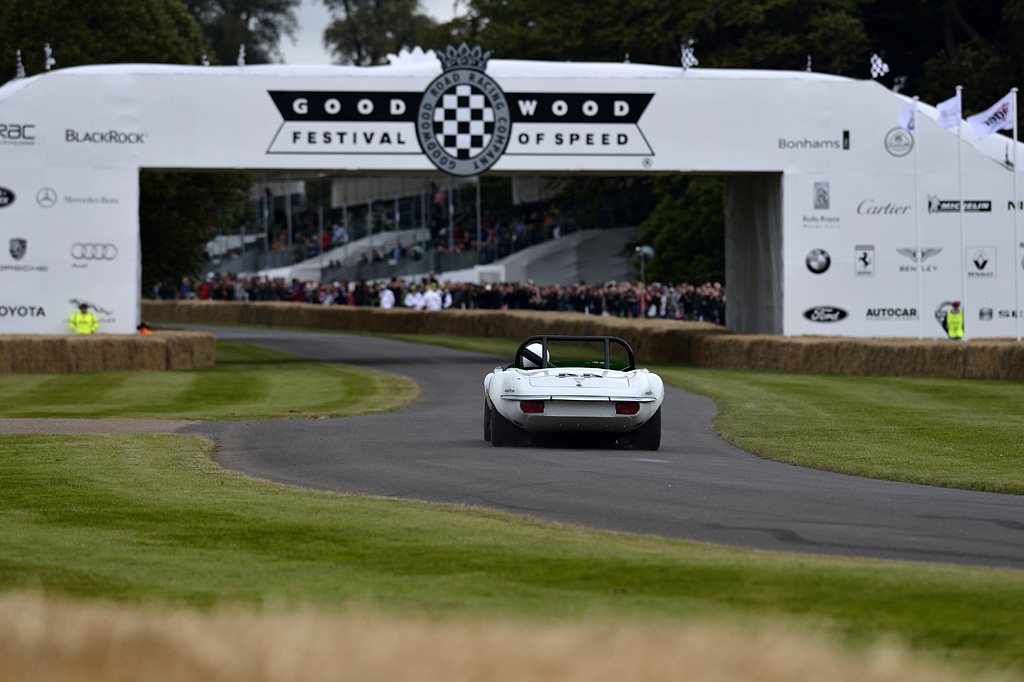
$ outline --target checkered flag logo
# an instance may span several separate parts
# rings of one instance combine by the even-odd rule
[[[872,79],[876,79],[884,75],[890,71],[889,67],[877,53],[871,55],[870,62],[871,66],[870,70]]]
[[[693,38],[681,43],[681,64],[684,71],[696,66],[700,63],[699,62],[694,53],[694,49],[693,47],[695,42]]]
[[[468,84],[462,84],[456,86],[444,94],[434,111],[434,134],[437,141],[446,152],[456,159],[470,159],[479,155],[490,143],[493,136],[495,120],[495,112],[482,91]]]
[[[479,46],[470,47],[464,42],[457,47],[451,46],[435,52],[445,71],[427,87],[416,117],[416,129],[421,148],[435,166],[451,175],[462,176],[478,175],[496,163],[508,145],[512,123],[509,104],[499,85],[484,72],[491,51],[485,51]]]

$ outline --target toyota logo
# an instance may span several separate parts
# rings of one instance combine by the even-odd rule
[[[118,248],[113,244],[76,243],[72,246],[71,255],[75,260],[112,260],[116,258],[118,254]]]
[[[56,190],[49,187],[44,187],[37,193],[36,198],[39,205],[44,208],[50,208],[57,204],[58,198]]]

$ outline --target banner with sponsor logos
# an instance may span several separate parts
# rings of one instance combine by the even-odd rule
[[[862,336],[944,337],[942,322],[953,301],[962,302],[968,336],[1009,338],[1017,334],[1015,302],[1016,270],[1023,268],[1021,245],[1017,244],[1014,226],[1017,211],[1013,199],[1013,176],[1009,169],[968,148],[963,157],[963,211],[962,216],[956,156],[957,135],[927,119],[913,135],[905,132],[907,145],[918,144],[920,174],[902,172],[786,174],[784,181],[786,235],[786,333]]]
[[[16,173],[0,170],[0,333],[56,334],[69,333],[68,319],[84,302],[99,320],[99,332],[133,333],[138,323],[139,293],[138,181],[136,169],[91,169],[88,173],[66,168],[29,168]]]
[[[0,283],[18,298],[0,310],[0,332],[59,332],[73,300],[85,299],[105,316],[102,331],[133,332],[138,313],[138,168],[301,170],[416,176],[441,171],[461,178],[486,173],[533,174],[765,173],[777,189],[751,195],[749,211],[772,211],[782,231],[761,262],[783,265],[780,311],[744,331],[871,336],[932,335],[935,311],[962,297],[970,336],[1008,336],[1016,315],[1014,280],[1024,254],[1013,240],[1012,176],[1002,158],[1011,156],[1000,134],[979,141],[964,126],[965,240],[960,244],[955,132],[937,127],[934,108],[922,107],[917,130],[907,132],[895,124],[906,101],[876,83],[811,73],[674,68],[634,64],[584,64],[490,60],[489,51],[463,46],[384,67],[309,67],[274,65],[231,67],[120,65],[70,68],[7,83],[0,91],[0,257]],[[757,276],[727,283],[731,300],[758,299]],[[756,249],[736,259],[757,268]],[[726,260],[741,246],[732,241]]]

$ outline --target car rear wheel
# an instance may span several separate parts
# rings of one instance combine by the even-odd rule
[[[484,400],[484,441],[491,441],[491,413],[492,411],[486,398]]]
[[[496,409],[491,409],[491,428],[490,439],[493,446],[498,447],[518,445],[520,440],[520,431],[515,425],[503,416]]]
[[[632,437],[634,448],[655,451],[659,449],[661,438],[661,408],[659,408],[651,418],[643,425],[634,431]]]

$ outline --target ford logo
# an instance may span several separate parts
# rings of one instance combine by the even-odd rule
[[[827,323],[836,322],[845,319],[848,315],[847,311],[840,308],[828,306],[818,306],[807,310],[803,313],[804,317],[813,322]]]
[[[0,208],[6,207],[15,202],[15,196],[14,192],[4,187],[0,187]]]

